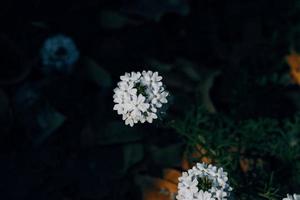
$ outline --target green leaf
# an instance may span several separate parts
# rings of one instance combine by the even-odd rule
[[[1,131],[3,135],[4,132],[10,131],[8,130],[12,127],[12,123],[13,121],[12,116],[9,99],[5,92],[4,91],[0,89],[0,133]]]
[[[49,106],[47,106],[39,112],[37,118],[37,122],[40,132],[39,136],[35,141],[36,144],[40,144],[41,143],[46,139],[62,125],[65,121],[65,116],[60,113],[53,108]]]
[[[90,124],[86,124],[88,125],[82,130],[81,135],[82,139],[81,140],[83,146],[88,146],[88,147],[100,145],[108,145],[123,144],[135,142],[139,141],[143,138],[143,134],[139,132],[135,129],[124,125],[124,123],[117,121],[113,121],[108,124],[106,128],[100,127],[96,127]]]
[[[100,13],[100,23],[103,28],[110,29],[119,29],[127,25],[128,24],[135,24],[136,22],[128,18],[127,17],[127,16],[121,14],[114,11],[109,10],[105,10]]]
[[[163,0],[165,1],[157,0],[139,0],[124,6],[123,10],[128,13],[142,16],[148,19],[158,21],[162,18],[161,17],[168,13],[175,13],[179,15],[186,16],[190,11],[190,7],[187,2],[188,1],[182,0]]]
[[[143,145],[138,143],[136,144],[130,144],[124,145],[123,150],[124,159],[123,162],[123,172],[125,172],[131,167],[139,162],[143,159],[144,155]]]
[[[154,162],[159,165],[163,167],[178,166],[179,166],[181,162],[183,149],[183,145],[181,144],[173,144],[175,145],[170,145],[166,147],[162,147],[152,146],[150,149],[151,156]]]
[[[105,133],[102,137],[99,138],[99,144],[102,145],[106,145],[117,144],[133,142],[140,140],[143,138],[143,134],[140,132],[136,131],[136,129],[127,126],[122,122],[111,122],[107,127]]]
[[[189,78],[194,81],[199,81],[203,78],[196,69],[200,68],[195,64],[192,62],[182,58],[178,58],[176,61],[176,64],[183,73]]]
[[[154,59],[150,59],[146,62],[149,63],[150,66],[156,69],[160,72],[169,72],[175,67],[172,64],[160,62],[159,60]]]
[[[1,119],[5,117],[9,110],[9,100],[7,96],[4,91],[3,92],[0,88],[0,115]]]
[[[84,63],[86,67],[86,73],[87,79],[95,83],[99,86],[104,87],[110,87],[112,84],[112,80],[110,74],[104,69],[100,66],[93,60],[89,58],[86,58],[84,62]]]

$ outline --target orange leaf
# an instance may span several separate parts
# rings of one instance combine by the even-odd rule
[[[181,175],[181,174],[178,170],[172,169],[164,169],[163,174],[164,174],[163,177],[164,179],[173,183],[177,185],[178,183],[178,179]]]
[[[176,193],[177,191],[177,184],[175,184],[166,180],[161,179],[157,178],[156,178],[154,182],[154,187],[160,190],[166,190],[171,193]]]
[[[177,184],[174,183],[167,180],[145,176],[141,176],[138,180],[138,184],[141,186],[143,194],[143,200],[174,200],[178,190],[177,188]],[[170,172],[166,174],[165,175],[169,177],[170,174],[174,174],[170,177],[172,177],[176,174],[175,171],[177,170],[167,170]]]
[[[205,163],[210,164],[214,161],[212,159],[204,155],[208,154],[207,153],[207,150],[200,145],[196,145],[196,151],[192,153],[190,157],[193,159],[199,159],[200,162],[204,162]],[[187,154],[186,152],[183,156],[182,163],[181,161],[181,166],[183,170],[187,170],[191,168],[194,164],[188,160]]]
[[[247,173],[248,172],[250,167],[250,163],[249,159],[245,159],[247,158],[243,159],[240,159],[240,164],[241,170],[245,173]]]
[[[156,190],[152,190],[148,189],[144,192],[143,196],[143,200],[171,200],[170,195],[164,193]]]
[[[298,84],[299,86],[300,84],[300,55],[295,52],[296,51],[292,51],[291,54],[286,57],[286,60],[288,64],[290,67],[290,75],[294,83]]]
[[[210,164],[212,163],[212,159],[211,159],[208,157],[202,157],[201,160],[203,163]]]
[[[190,168],[190,164],[187,158],[186,152],[183,156],[183,158],[181,162],[181,168],[184,170],[188,170]]]

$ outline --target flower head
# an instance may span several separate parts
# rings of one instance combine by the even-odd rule
[[[132,126],[139,122],[143,123],[147,121],[147,122],[152,123],[154,119],[158,119],[157,113],[159,109],[164,104],[168,102],[167,98],[169,94],[165,89],[161,81],[162,77],[156,72],[148,71],[136,72],[126,73],[120,77],[121,81],[117,85],[119,86],[114,89],[114,94],[113,96],[115,105],[113,109],[116,110],[119,115],[121,115],[126,125]]]
[[[177,200],[226,200],[229,194],[232,189],[227,182],[228,180],[227,173],[223,171],[223,168],[218,168],[212,165],[208,165],[204,163],[196,163],[198,164],[191,169],[190,168],[187,172],[183,172],[182,176],[179,179]]]
[[[73,40],[70,38],[66,36],[62,35],[58,35],[53,37],[49,38],[45,41],[41,51],[42,64],[44,65],[43,70],[43,71],[47,73],[52,72],[62,72],[67,73],[71,71],[74,63],[78,60],[79,56],[79,52]]]

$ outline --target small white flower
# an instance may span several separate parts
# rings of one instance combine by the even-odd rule
[[[141,76],[141,73],[139,72],[132,72],[131,75],[131,81],[136,82],[138,81]]]
[[[122,76],[120,76],[120,79],[125,82],[129,82],[131,79],[130,73],[126,73]]]
[[[197,163],[193,168],[188,170],[187,172],[183,172],[182,176],[177,180],[179,180],[178,189],[178,195],[176,196],[177,200],[226,200],[228,197],[232,189],[227,182],[228,180],[227,173],[223,171],[223,168],[218,168],[212,165],[208,165],[204,163]]]
[[[60,72],[69,73],[72,69],[73,65],[79,58],[79,52],[75,44],[72,39],[66,36],[62,35],[57,35],[46,40],[41,50],[41,55],[43,67],[43,72],[47,73],[50,72]]]
[[[227,193],[221,190],[217,190],[216,193],[216,198],[219,200],[225,199],[226,196],[227,198]]]
[[[169,94],[164,88],[162,82],[161,83],[162,78],[157,72],[147,71],[143,71],[142,73],[138,72],[125,73],[123,76],[120,76],[121,81],[117,85],[119,86],[114,89],[113,100],[115,104],[112,110],[116,110],[118,114],[123,116],[123,120],[125,120],[125,124],[132,126],[136,123],[140,122],[142,123],[146,122],[152,123],[154,119],[158,118],[157,114],[162,105],[168,102],[167,98]]]
[[[211,198],[211,193],[207,192],[208,191],[203,192],[203,190],[200,190],[198,194],[196,195],[196,199],[207,200],[213,200],[213,198]]]
[[[134,82],[138,80],[139,80],[139,79],[141,75],[141,73],[139,72],[131,72],[131,74],[129,73],[125,73],[125,75],[121,76],[120,77],[121,80],[125,82]]]
[[[163,103],[167,103],[168,102],[167,100],[168,92],[164,91],[160,91],[161,89],[161,87],[157,87],[153,88],[152,96],[152,100],[151,103],[155,105],[155,106],[159,108],[161,107]]]
[[[287,194],[287,198],[283,198],[283,200],[300,200],[300,195],[296,194],[291,195]]]
[[[132,127],[133,126],[135,122],[134,117],[130,114],[132,113],[125,113],[127,114],[123,115],[123,119],[125,120],[125,124],[128,125],[130,125]]]
[[[144,113],[144,117],[143,115],[142,118],[140,120],[141,123],[143,123],[147,121],[147,122],[152,123],[154,119],[157,119],[158,118],[156,114],[152,112],[148,112],[148,111]]]
[[[143,71],[142,74],[143,75],[142,80],[141,80],[144,85],[148,85],[154,87],[161,87],[163,85],[161,81],[162,79],[162,77],[158,75],[158,72],[154,72],[154,73],[151,71]]]
[[[128,95],[126,96],[133,95],[131,96],[136,96],[137,91],[138,90],[134,88],[134,84],[131,82],[120,82],[118,85],[120,90],[119,93],[125,96]]]
[[[128,110],[131,112],[135,115],[138,116],[142,115],[142,113],[146,112],[149,107],[149,104],[147,103],[145,103],[145,97],[143,95],[139,94],[138,96],[132,96],[132,98],[130,102],[131,108]]]

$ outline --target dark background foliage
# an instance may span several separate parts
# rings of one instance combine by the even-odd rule
[[[136,175],[159,176],[163,168],[172,167],[179,169],[182,153],[198,139],[191,140],[184,137],[187,133],[197,138],[197,134],[216,136],[206,139],[211,142],[199,142],[209,150],[218,147],[218,134],[230,134],[226,127],[246,141],[257,142],[255,134],[272,132],[258,121],[253,122],[257,128],[255,132],[247,124],[251,119],[266,118],[276,121],[275,125],[266,125],[281,131],[292,130],[282,128],[285,120],[293,120],[299,108],[299,87],[288,83],[288,67],[284,59],[291,49],[299,50],[300,4],[296,1],[254,0],[250,1],[232,0],[227,1],[207,0],[124,0],[54,1],[31,0],[25,1],[5,0],[0,2],[0,19],[1,23],[0,40],[0,134],[0,199],[54,199],[58,200],[75,199],[85,200],[104,199],[141,199],[141,192],[135,181]],[[122,74],[131,71],[139,71],[146,69],[158,71],[164,78],[164,82],[172,95],[166,115],[157,123],[139,125],[131,128],[124,125],[121,119],[112,108],[113,89]],[[72,38],[80,51],[81,56],[71,74],[45,74],[41,72],[40,50],[45,39],[57,34],[63,34]],[[299,180],[281,180],[274,185],[267,183],[266,189],[262,188],[261,194],[271,190],[272,195],[256,195],[255,183],[237,191],[248,195],[236,195],[238,199],[276,199],[288,192],[300,192]],[[275,172],[299,170],[299,148],[288,161],[294,161],[282,167],[282,162],[289,152],[277,152],[280,161],[271,162]],[[217,123],[215,117],[207,121],[210,125],[194,122],[188,117],[197,118],[190,111],[200,106],[219,116],[223,121]],[[267,176],[241,176],[235,179],[244,183],[254,178],[269,180],[272,171],[253,171]],[[224,164],[231,173],[235,173],[237,169],[234,164],[228,165],[217,156],[217,164]],[[299,141],[298,126],[294,123],[292,132],[294,140]],[[286,148],[276,146],[277,148],[265,150],[267,154],[277,158],[274,149]],[[255,153],[263,150],[247,146],[247,150]],[[226,155],[226,150],[221,148],[222,153]],[[203,134],[197,130],[205,130]]]

